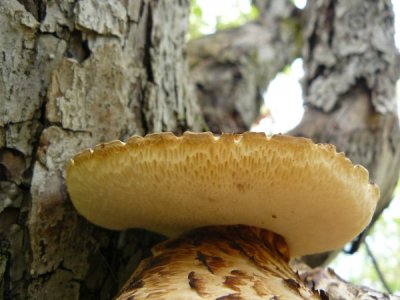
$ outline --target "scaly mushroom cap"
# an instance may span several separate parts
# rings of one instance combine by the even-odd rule
[[[311,254],[340,248],[360,233],[371,220],[379,195],[378,186],[369,183],[367,170],[358,165],[354,165],[341,153],[337,153],[334,146],[314,143],[309,139],[278,135],[269,138],[260,133],[226,134],[216,137],[210,133],[186,133],[179,138],[171,133],[150,134],[145,137],[134,136],[125,143],[117,141],[99,145],[92,150],[86,150],[75,156],[68,167],[66,176],[68,191],[77,210],[88,219],[97,225],[112,229],[141,228],[172,236],[203,226],[243,224],[267,229],[283,236],[287,242],[292,256]]]

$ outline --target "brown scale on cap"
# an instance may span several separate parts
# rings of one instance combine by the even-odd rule
[[[165,242],[157,246],[156,255],[142,262],[120,293],[117,299],[148,299],[149,295],[157,294],[156,299],[265,299],[275,296],[279,299],[320,299],[318,294],[304,285],[296,273],[289,268],[286,259],[275,246],[275,234],[262,229],[240,225],[236,226],[221,226],[196,229],[176,239]],[[266,235],[272,237],[269,242],[265,239]],[[156,260],[156,264],[149,262]]]

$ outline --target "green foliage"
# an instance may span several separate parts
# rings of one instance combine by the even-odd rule
[[[203,35],[219,30],[237,27],[249,21],[257,19],[259,16],[259,11],[252,3],[249,11],[243,11],[242,6],[244,0],[236,0],[224,1],[229,4],[226,11],[230,13],[221,13],[215,16],[215,20],[207,23],[205,19],[205,14],[204,12],[207,8],[209,11],[212,7],[212,3],[207,6],[201,6],[205,3],[197,0],[191,0],[190,26],[189,35],[189,39],[197,38]]]
[[[240,0],[236,0],[232,7],[232,9],[238,10],[239,14],[237,18],[236,19],[232,19],[222,16],[217,16],[216,29],[220,30],[238,27],[247,22],[257,19],[259,16],[259,10],[252,3],[251,7],[250,12],[246,12],[240,11],[239,4]]]
[[[190,26],[189,31],[189,38],[195,38],[199,37],[203,35],[202,30],[202,29],[206,24],[203,19],[203,11],[201,7],[197,2],[196,0],[191,0],[191,9],[189,21]]]
[[[289,64],[285,66],[281,72],[282,73],[286,75],[292,75],[293,71],[292,73],[292,66]]]
[[[379,266],[383,273],[388,285],[392,291],[400,291],[400,267],[399,269],[400,261],[400,242],[399,238],[400,234],[400,216],[398,213],[397,216],[392,215],[390,218],[382,216],[374,227],[369,239],[369,244],[370,248],[375,249],[374,253],[378,262]],[[379,281],[377,274],[374,269],[368,271],[369,274],[374,280]],[[400,201],[400,199],[398,198],[393,201]],[[393,211],[395,211],[396,207],[392,207]]]
[[[388,209],[386,209],[374,226],[367,239],[367,242],[376,260],[388,286],[393,293],[400,294],[400,238],[400,199],[398,192],[396,196]],[[345,279],[355,284],[368,286],[379,290],[384,291],[384,287],[380,280],[364,245],[363,245],[357,253],[351,256],[341,254],[334,262],[332,267]],[[340,272],[345,269],[344,273]],[[396,189],[397,192],[400,190]]]

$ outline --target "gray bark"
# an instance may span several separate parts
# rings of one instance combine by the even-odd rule
[[[184,53],[189,1],[98,1],[89,0],[75,1],[0,1],[0,43],[1,47],[0,84],[0,277],[0,299],[107,299],[113,295],[151,245],[160,238],[140,231],[117,233],[97,228],[86,221],[77,214],[68,200],[64,184],[64,167],[69,158],[78,151],[101,142],[154,131],[173,131],[178,133],[187,129],[200,130],[202,123],[195,96],[191,88]]]
[[[190,42],[188,46],[188,54],[192,77],[195,84],[198,98],[209,130],[213,132],[242,132],[248,130],[259,115],[259,110],[263,100],[262,95],[271,79],[296,57],[300,55],[302,40],[300,19],[295,17],[299,12],[289,0],[283,1],[261,1],[262,5],[261,9],[262,13],[260,20],[248,23],[241,27],[222,31]]]
[[[387,0],[375,1],[337,1],[326,0],[322,1],[309,1],[306,8],[305,41],[303,51],[305,74],[303,81],[306,110],[302,121],[290,134],[309,137],[318,142],[335,144],[339,151],[343,151],[353,162],[363,165],[369,170],[371,179],[381,187],[381,197],[370,226],[374,223],[391,200],[393,192],[399,176],[400,164],[400,136],[395,95],[395,84],[400,74],[399,56],[394,43],[394,19],[391,1]],[[336,252],[309,257],[305,260],[313,267],[326,263],[335,256]],[[352,244],[353,252],[368,233],[368,229]]]
[[[331,300],[342,300],[344,299],[349,300],[364,299],[387,300],[399,300],[400,297],[391,295],[374,290],[367,287],[354,285],[342,279],[330,268],[318,268],[312,269],[301,263],[297,265],[300,275],[303,280],[309,287],[313,287],[318,290],[323,290],[329,298]]]

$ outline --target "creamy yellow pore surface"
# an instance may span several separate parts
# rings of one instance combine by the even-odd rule
[[[246,133],[242,135],[226,134],[216,138],[210,133],[185,133],[181,138],[169,133],[147,135],[143,138],[136,136],[124,143],[117,141],[101,145],[76,155],[67,169],[67,185],[70,196],[77,210],[93,223],[110,229],[144,228],[171,236],[184,232],[190,229],[210,225],[244,224],[269,229],[285,237],[292,256],[316,253],[341,247],[356,236],[369,223],[379,197],[379,189],[368,181],[368,173],[362,166],[355,166],[341,153],[337,153],[332,145],[317,145],[306,139],[279,135],[268,139],[264,134]]]

